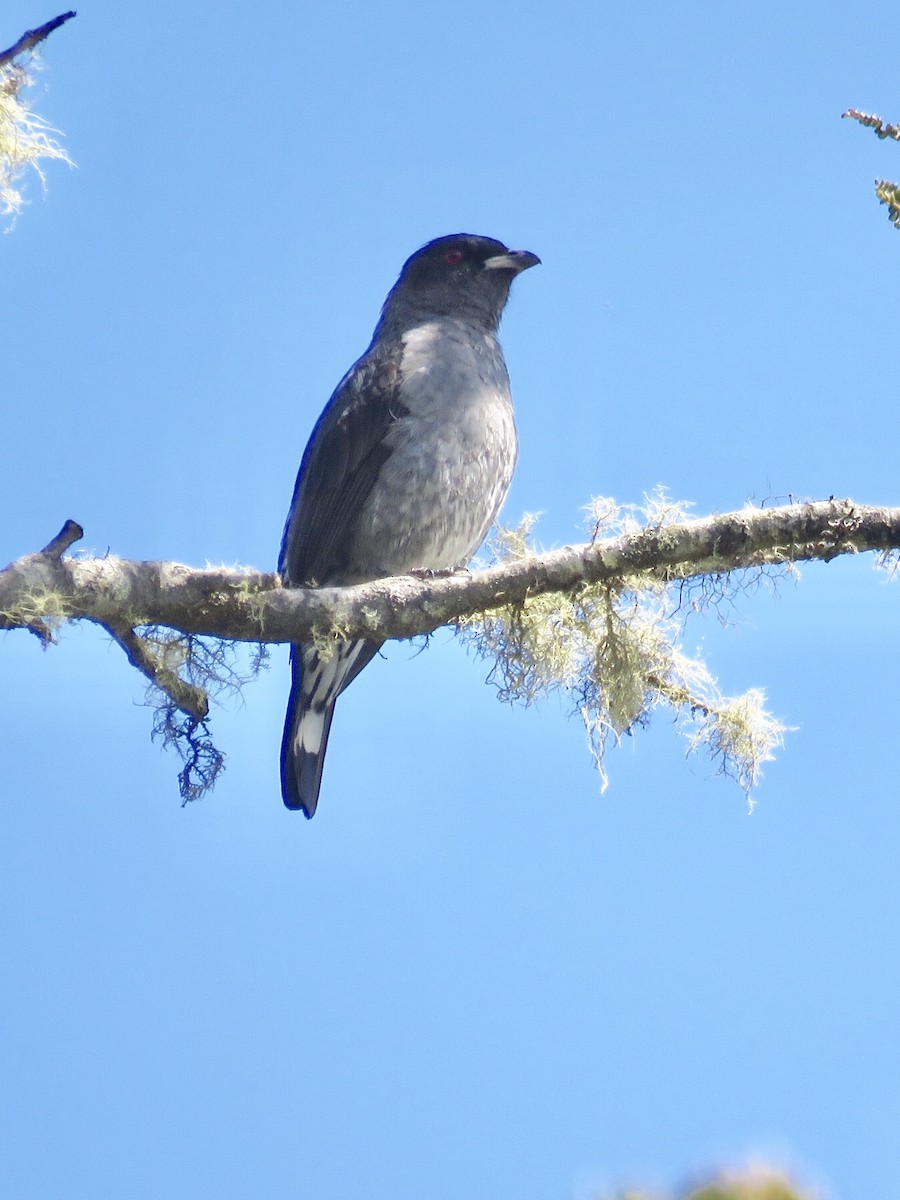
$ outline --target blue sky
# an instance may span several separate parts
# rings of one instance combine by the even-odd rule
[[[422,655],[397,645],[340,700],[319,811],[312,824],[281,808],[276,766],[288,677],[286,654],[213,723],[229,767],[211,799],[180,809],[174,760],[151,744],[142,686],[118,650],[91,628],[73,628],[46,654],[24,633],[0,641],[0,715],[5,743],[0,829],[2,1164],[10,1195],[371,1200],[589,1200],[618,1182],[675,1183],[712,1164],[768,1155],[851,1200],[895,1194],[900,1126],[900,817],[896,768],[898,591],[864,559],[820,565],[739,598],[728,626],[697,617],[686,630],[728,692],[765,687],[773,711],[795,729],[761,785],[752,817],[738,788],[693,759],[665,717],[611,753],[602,797],[578,726],[558,703],[523,711],[499,705],[480,665],[444,634]],[[271,567],[305,438],[333,386],[367,342],[381,302],[406,255],[432,236],[467,229],[540,253],[544,264],[518,281],[502,330],[518,411],[522,455],[504,517],[541,510],[538,538],[548,547],[578,539],[582,506],[596,493],[633,503],[659,482],[704,513],[787,496],[897,503],[896,262],[900,241],[872,196],[872,179],[900,175],[898,149],[838,117],[851,104],[899,118],[893,6],[738,4],[338,4],[286,11],[281,4],[88,3],[49,41],[36,94],[79,167],[58,165],[2,240],[5,434],[0,447],[4,561],[41,546],[71,516],[96,553]],[[7,0],[2,45],[54,14]]]

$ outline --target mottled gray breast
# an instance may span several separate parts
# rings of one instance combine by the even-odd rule
[[[462,566],[479,546],[505,499],[517,457],[517,442],[507,370],[497,338],[460,318],[440,317],[412,329],[403,336],[399,397],[405,413],[388,431],[386,441],[391,451],[360,514],[350,560],[367,574],[400,574],[417,568],[440,570]]]

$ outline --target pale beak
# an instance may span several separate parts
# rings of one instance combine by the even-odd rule
[[[511,270],[516,274],[541,263],[540,258],[532,252],[520,250],[510,250],[503,253],[492,256],[483,263],[484,269],[498,269]]]

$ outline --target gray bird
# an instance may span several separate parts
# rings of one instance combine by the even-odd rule
[[[496,333],[513,278],[541,261],[532,252],[511,250],[495,239],[460,233],[432,241],[410,256],[386,299],[371,344],[338,385],[315,426],[302,459],[283,536],[278,568],[286,586],[342,586],[415,571],[446,571],[464,567],[479,546],[505,500],[518,452],[508,373]],[[322,658],[312,644],[296,644],[291,647],[292,683],[281,752],[282,791],[285,805],[312,818],[318,801],[325,751],[336,699],[378,652],[380,641],[337,641],[330,655]]]

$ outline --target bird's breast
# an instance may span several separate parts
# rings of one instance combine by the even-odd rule
[[[389,430],[386,440],[390,453],[361,512],[352,559],[373,574],[400,574],[414,569],[445,570],[463,565],[475,552],[498,513],[510,484],[518,448],[507,371],[497,339],[453,321],[434,321],[410,332],[404,340],[399,394],[404,414]]]

